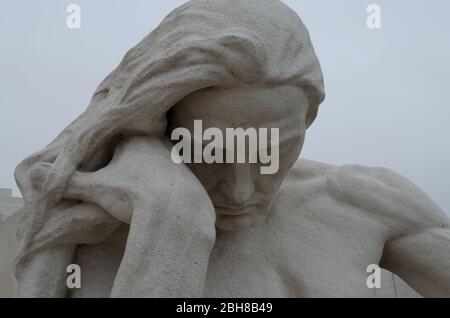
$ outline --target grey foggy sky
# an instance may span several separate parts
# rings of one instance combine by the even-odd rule
[[[318,119],[308,133],[302,157],[334,164],[356,163],[371,166],[382,166],[390,168],[409,178],[433,198],[450,215],[450,129],[449,125],[450,109],[450,0],[395,0],[285,0],[300,16],[308,27],[325,75],[327,98],[320,111]],[[0,36],[1,41],[0,60],[0,187],[11,187],[19,195],[12,176],[15,166],[28,155],[41,149],[86,108],[93,92],[104,77],[117,66],[127,50],[155,28],[170,11],[186,1],[178,0],[151,1],[145,0],[50,0],[40,1],[8,0],[1,3]],[[66,28],[66,6],[73,2],[82,7],[82,27],[79,31]],[[367,5],[373,2],[382,6],[382,30],[371,30],[366,27]]]

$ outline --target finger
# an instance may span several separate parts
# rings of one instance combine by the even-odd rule
[[[50,163],[38,163],[33,166],[30,171],[30,180],[33,186],[39,191],[41,190],[45,183],[50,173],[52,166]]]
[[[101,187],[99,180],[95,178],[95,173],[84,173],[76,171],[69,180],[66,187],[65,191],[64,196],[69,198],[78,199],[85,201],[89,201],[93,202],[98,195],[99,187]]]
[[[94,173],[84,173],[76,171],[72,176],[67,185],[65,192],[64,197],[73,199],[77,199],[86,202],[91,202],[96,204],[101,207],[117,219],[125,223],[130,223],[131,221],[132,210],[131,205],[127,197],[118,189],[114,187],[110,178],[105,178],[104,174],[96,172]],[[114,171],[110,173],[114,176]]]

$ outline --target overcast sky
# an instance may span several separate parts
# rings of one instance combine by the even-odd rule
[[[450,1],[374,0],[285,0],[301,17],[309,29],[324,72],[328,99],[321,107],[318,119],[309,132],[302,157],[334,164],[358,163],[363,165],[388,167],[411,179],[433,198],[446,212],[450,213],[450,29]],[[1,3],[0,36],[1,41],[0,58],[0,187],[14,188],[15,194],[19,195],[13,177],[14,168],[26,156],[41,149],[86,108],[93,92],[100,82],[120,61],[127,50],[155,28],[170,11],[186,1],[179,0],[150,1],[146,0],[50,0],[40,1],[8,0]],[[66,28],[66,7],[73,2],[81,6],[81,30]],[[382,7],[382,29],[367,29],[367,6],[373,2]]]

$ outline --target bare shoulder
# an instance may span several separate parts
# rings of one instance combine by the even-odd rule
[[[439,227],[449,227],[449,222],[448,218],[439,207],[435,204],[431,198],[412,182],[403,176],[389,169],[380,167],[369,167],[358,165],[346,165],[337,168],[334,172],[327,177],[328,183],[328,188],[331,194],[340,200],[345,201],[349,204],[365,209],[375,216],[405,234],[413,232],[419,232],[427,229]]]
[[[347,205],[357,210],[367,212],[370,218],[374,218],[385,224],[389,224],[397,234],[407,234],[415,231],[419,232],[431,228],[450,228],[449,219],[438,206],[434,203],[432,199],[408,179],[389,169],[378,167],[369,167],[358,165],[335,166],[307,160],[301,160],[294,166],[286,179],[291,188],[295,185],[301,189],[303,184],[313,183],[316,190],[333,199],[340,205]]]

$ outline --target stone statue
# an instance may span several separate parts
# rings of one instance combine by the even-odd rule
[[[411,182],[389,170],[351,165],[338,167],[306,160],[298,161],[307,129],[313,122],[324,96],[322,73],[307,31],[297,14],[277,0],[193,0],[176,9],[147,37],[128,52],[121,63],[98,87],[87,110],[43,150],[24,160],[16,169],[16,179],[25,201],[18,233],[20,246],[15,263],[19,297],[369,297],[374,293],[366,285],[368,264],[377,264],[399,275],[423,296],[450,296],[450,222],[443,212]],[[279,170],[273,175],[260,175],[258,164],[175,164],[171,157],[171,132],[177,127],[192,129],[193,122],[200,118],[206,127],[279,128]],[[66,286],[68,264],[80,264],[82,271],[82,288],[69,290]]]

